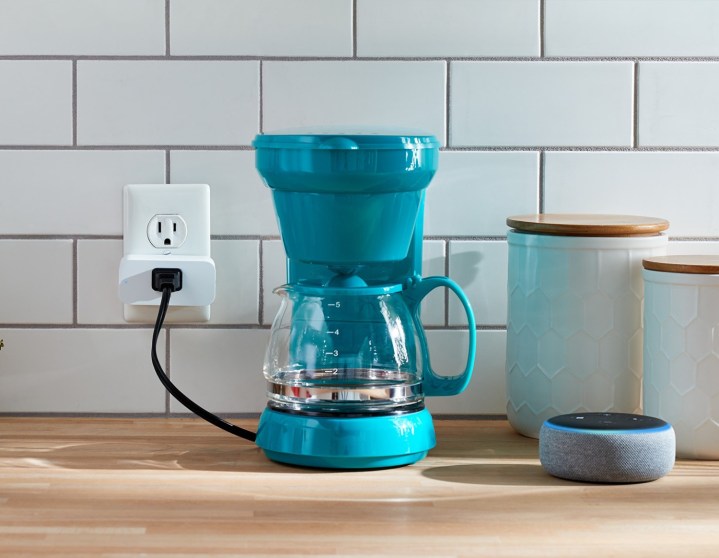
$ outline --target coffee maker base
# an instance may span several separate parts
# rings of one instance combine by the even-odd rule
[[[288,413],[266,408],[260,419],[256,442],[268,458],[278,462],[307,467],[339,469],[367,469],[393,467],[411,464],[421,460],[435,445],[435,433],[431,415],[427,409],[407,414],[345,418],[341,417],[313,416]]]

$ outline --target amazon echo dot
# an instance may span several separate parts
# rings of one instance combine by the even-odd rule
[[[540,463],[550,475],[570,480],[601,483],[630,483],[651,481],[666,475],[673,467],[675,459],[675,436],[673,428],[667,422],[653,417],[621,413],[576,413],[557,416],[546,420],[540,429],[539,440]]]

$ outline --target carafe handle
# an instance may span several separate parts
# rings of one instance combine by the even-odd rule
[[[464,292],[455,282],[445,276],[433,276],[420,279],[403,293],[417,324],[421,346],[423,362],[426,363],[422,381],[424,394],[430,396],[445,396],[456,395],[462,392],[469,383],[474,365],[476,346],[476,329],[474,315],[470,304]],[[445,287],[453,291],[463,305],[467,317],[469,340],[468,352],[466,366],[463,372],[455,376],[442,376],[435,373],[431,366],[428,347],[419,315],[420,302],[433,290],[440,287]]]

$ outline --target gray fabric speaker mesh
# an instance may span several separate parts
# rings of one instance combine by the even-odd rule
[[[540,462],[546,471],[551,475],[567,479],[590,482],[617,483],[643,482],[657,479],[665,475],[673,468],[675,457],[675,434],[672,428],[660,432],[598,433],[594,431],[568,431],[551,428],[544,425],[540,428],[539,444]]]

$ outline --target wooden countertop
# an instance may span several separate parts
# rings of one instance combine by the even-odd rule
[[[253,444],[236,439],[196,419],[0,418],[0,556],[106,557],[235,556],[471,557],[482,556],[563,557],[598,556],[719,556],[719,462],[679,461],[670,475],[655,482],[630,485],[591,485],[555,479],[544,473],[537,458],[537,442],[514,434],[505,421],[436,421],[438,445],[424,461],[403,468],[356,472],[318,471],[270,463]],[[252,428],[255,421],[236,421]]]

